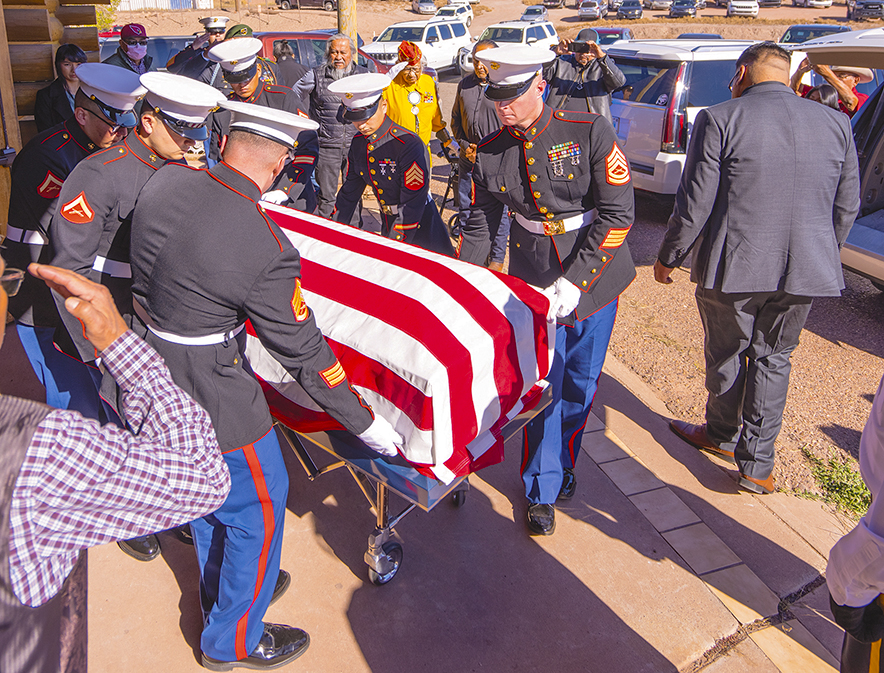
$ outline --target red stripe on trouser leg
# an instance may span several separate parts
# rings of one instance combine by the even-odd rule
[[[258,497],[261,504],[264,524],[264,539],[259,559],[252,605],[257,598],[263,584],[271,542],[275,524],[273,506],[253,443],[243,447],[243,453],[253,479]],[[250,654],[246,649],[246,635],[250,610],[249,608],[237,623],[236,640],[235,645],[237,659],[243,659]]]
[[[574,447],[575,439],[581,435],[585,427],[587,421],[585,420],[583,424],[575,431],[569,439],[568,444],[569,453],[570,455],[572,468],[576,465]],[[588,415],[587,418],[588,421]]]
[[[523,457],[522,462],[520,468],[520,474],[524,472],[528,462],[529,452],[528,443],[527,426],[523,428]]]

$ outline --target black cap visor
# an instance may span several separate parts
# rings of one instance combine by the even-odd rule
[[[97,105],[105,119],[113,126],[120,126],[131,129],[137,125],[138,119],[134,109],[126,110],[121,110],[108,106],[100,100],[93,94],[88,97]]]
[[[243,70],[237,71],[236,72],[224,70],[223,74],[225,81],[232,85],[249,81],[254,77],[257,72],[257,59],[251,66]]]
[[[159,108],[154,106],[153,110],[163,121],[169,130],[186,138],[196,141],[205,141],[209,136],[205,121],[196,123],[192,122],[187,122],[173,117],[163,111]]]
[[[514,100],[528,91],[536,76],[536,74],[525,81],[521,83],[510,85],[498,85],[490,82],[485,89],[485,97],[493,101],[507,101]]]
[[[358,108],[347,108],[343,114],[343,118],[347,121],[353,123],[358,123],[366,121],[374,115],[378,108],[381,98],[380,98],[369,106]]]

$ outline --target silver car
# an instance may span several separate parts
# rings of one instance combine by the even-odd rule
[[[582,0],[578,8],[578,20],[589,20],[600,19],[606,16],[608,12],[608,3],[604,0],[600,1],[594,0]]]
[[[644,8],[654,10],[668,10],[671,6],[673,0],[643,0],[643,4]]]

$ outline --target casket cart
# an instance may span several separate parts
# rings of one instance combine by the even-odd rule
[[[428,512],[441,502],[450,497],[454,506],[459,507],[465,503],[469,486],[468,475],[459,477],[447,484],[419,472],[405,460],[380,457],[362,444],[360,440],[346,432],[299,433],[289,428],[281,421],[277,421],[277,426],[301,463],[310,482],[325,473],[346,467],[376,513],[377,521],[374,531],[369,535],[367,549],[364,557],[371,581],[377,585],[386,584],[396,576],[403,559],[403,550],[400,543],[392,539],[395,525],[416,507]],[[533,417],[541,412],[551,402],[551,391],[548,386],[541,394],[541,399],[534,408],[524,411],[504,426],[503,435],[505,441],[516,435]],[[389,514],[389,495],[392,491],[409,503],[403,510],[391,518]],[[334,462],[318,468],[308,449],[320,448],[333,456]]]

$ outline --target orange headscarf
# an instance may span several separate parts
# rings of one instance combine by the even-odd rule
[[[410,41],[403,41],[400,45],[398,51],[398,62],[406,62],[411,66],[418,65],[421,63],[422,53],[419,47],[414,43]]]

